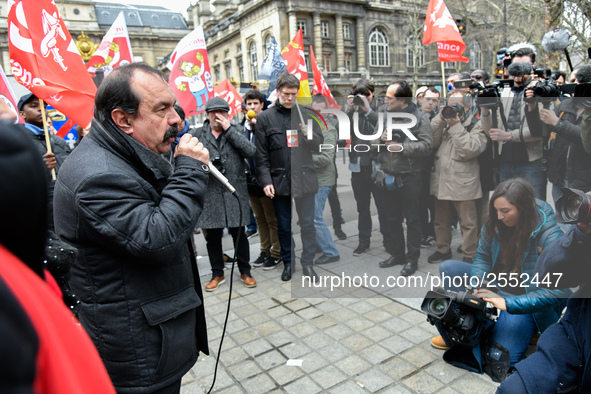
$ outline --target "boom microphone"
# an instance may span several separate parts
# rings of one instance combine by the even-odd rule
[[[209,168],[209,174],[219,183],[223,186],[232,194],[236,195],[236,190],[230,183],[226,177],[222,174],[219,171],[215,166],[210,163],[208,166]]]
[[[562,51],[568,47],[570,37],[570,33],[568,30],[561,28],[557,28],[547,33],[543,36],[542,43],[543,50],[547,53],[551,53],[559,51]]]
[[[513,63],[509,66],[508,71],[509,75],[513,76],[513,77],[526,75],[531,73],[533,69],[533,64],[530,62],[515,62],[517,63]]]

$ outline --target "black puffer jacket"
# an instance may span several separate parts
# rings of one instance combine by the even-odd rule
[[[311,152],[318,152],[323,141],[322,131],[316,121],[312,119],[313,131],[313,137],[310,141],[304,136],[298,126],[300,122],[299,115],[292,116],[292,110],[281,106],[277,100],[276,105],[259,114],[255,128],[256,162],[258,183],[263,187],[273,184],[277,196],[291,196],[295,198],[317,193],[318,187],[318,182]],[[287,143],[287,130],[298,130],[298,147],[288,148]],[[300,106],[305,121],[311,119],[309,109]],[[297,114],[297,109],[292,109]]]
[[[78,248],[78,256],[71,270],[71,287],[80,300],[79,319],[94,342],[116,388],[119,393],[144,393],[165,387],[180,379],[194,364],[200,351],[208,353],[206,328],[199,274],[189,238],[201,213],[208,177],[199,161],[183,155],[176,157],[174,173],[169,163],[112,125],[103,128],[95,118],[90,132],[62,166],[55,187],[55,214],[56,230],[60,236]]]
[[[553,131],[556,131],[556,140],[551,153],[548,175],[549,180],[554,184],[563,187],[569,187],[581,190],[587,192],[591,190],[591,156],[584,149],[582,145],[580,119],[577,115],[573,100],[569,98],[563,101],[556,110],[557,115],[563,114]]]

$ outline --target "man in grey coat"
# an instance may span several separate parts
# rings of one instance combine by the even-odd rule
[[[225,280],[222,241],[223,229],[228,227],[236,248],[238,265],[241,275],[241,279],[247,287],[256,287],[256,280],[251,276],[250,265],[249,243],[243,227],[250,222],[250,209],[245,172],[244,159],[254,155],[256,148],[246,137],[241,127],[230,123],[229,115],[230,107],[224,99],[215,96],[207,102],[205,110],[207,119],[202,127],[192,132],[204,145],[210,152],[211,165],[215,166],[229,181],[235,188],[237,198],[229,192],[220,183],[210,181],[205,196],[204,211],[200,217],[197,226],[203,230],[207,245],[207,249],[212,269],[212,279],[205,287],[205,291],[215,291]]]
[[[55,187],[55,227],[58,235],[78,248],[79,252],[71,269],[70,285],[80,301],[78,310],[80,322],[94,342],[118,393],[179,393],[182,378],[196,362],[200,351],[208,354],[207,335],[199,274],[190,238],[202,209],[209,176],[209,153],[197,139],[187,134],[181,138],[175,152],[175,169],[160,155],[168,151],[177,134],[181,119],[173,108],[176,98],[165,77],[160,71],[144,63],[134,63],[115,70],[101,84],[95,98],[95,113],[90,132],[62,165]]]

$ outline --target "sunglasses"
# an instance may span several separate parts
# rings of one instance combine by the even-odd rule
[[[482,80],[483,78],[483,76],[481,75],[471,75],[471,78],[477,80]]]

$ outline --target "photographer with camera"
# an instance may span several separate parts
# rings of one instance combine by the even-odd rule
[[[488,138],[477,119],[473,123],[473,117],[470,112],[471,97],[460,91],[452,90],[449,95],[447,105],[431,121],[431,127],[433,135],[433,148],[435,152],[434,168],[431,176],[430,185],[431,194],[435,196],[435,218],[434,222],[437,245],[437,251],[428,258],[429,263],[439,263],[452,258],[451,245],[451,231],[453,208],[457,211],[463,238],[462,245],[463,261],[471,263],[475,256],[478,238],[476,199],[482,198],[479,164],[477,158],[486,148]]]
[[[422,159],[431,153],[432,135],[428,115],[419,116],[417,107],[412,101],[412,91],[408,83],[402,79],[389,86],[386,95],[387,112],[400,112],[414,115],[417,124],[408,130],[417,138],[417,141],[410,140],[400,129],[393,129],[390,141],[385,130],[380,139],[373,141],[373,145],[385,144],[387,149],[380,149],[376,156],[383,176],[374,178],[373,182],[377,184],[376,201],[381,228],[387,250],[391,257],[379,263],[380,268],[386,268],[398,265],[403,265],[400,275],[407,276],[411,275],[417,270],[420,253],[421,225],[419,207],[419,200],[422,184],[421,179]],[[407,252],[405,255],[405,241],[402,224],[404,217],[407,227]],[[383,113],[382,116],[386,117],[388,113]]]
[[[564,188],[563,194],[556,203],[557,211],[557,220],[569,224],[574,224],[563,238],[553,243],[541,253],[536,266],[536,272],[542,277],[553,274],[554,278],[551,282],[552,287],[564,288],[581,286],[568,300],[566,312],[559,322],[549,327],[539,338],[536,352],[514,366],[517,371],[507,378],[499,387],[497,393],[542,393],[571,392],[586,393],[591,391],[591,371],[588,366],[591,359],[591,344],[589,340],[591,333],[591,303],[589,299],[591,295],[591,279],[588,268],[591,263],[591,236],[590,193],[585,194],[579,190]],[[560,280],[555,280],[558,273]]]
[[[482,126],[493,142],[497,144],[496,149],[499,161],[499,174],[500,182],[516,177],[523,177],[530,183],[537,198],[545,200],[546,196],[546,178],[542,167],[543,163],[543,139],[539,130],[533,130],[525,119],[525,107],[529,106],[530,111],[536,103],[525,104],[524,99],[525,89],[530,85],[535,55],[530,49],[522,48],[514,53],[513,62],[508,69],[508,73],[512,76],[514,83],[511,89],[503,89],[501,99],[504,106],[504,114],[499,110],[498,127],[492,127],[493,123],[489,108],[481,106],[481,118]],[[502,123],[504,115],[506,119],[506,126]]]
[[[584,149],[581,142],[581,123],[584,110],[582,103],[574,98],[567,98],[554,110],[544,108],[539,109],[535,106],[533,111],[526,111],[527,123],[537,130],[544,128],[540,121],[551,127],[556,134],[554,146],[551,151],[548,169],[548,178],[553,185],[552,194],[555,202],[561,195],[561,188],[570,187],[586,191],[591,191],[591,156]],[[583,65],[578,71],[576,75],[578,83],[586,83],[591,82],[591,65]],[[536,95],[534,89],[527,89],[525,97],[532,97]]]
[[[196,225],[203,230],[212,271],[212,279],[205,287],[205,291],[214,291],[225,281],[222,240],[224,227],[228,227],[236,249],[237,242],[237,259],[242,281],[246,287],[256,287],[256,281],[251,275],[249,243],[243,227],[250,222],[249,202],[244,159],[253,156],[256,150],[255,146],[248,140],[240,126],[231,125],[229,117],[230,108],[227,102],[218,96],[208,100],[205,109],[207,119],[202,127],[190,133],[200,140],[210,153],[210,165],[214,166],[225,176],[236,189],[238,200],[223,186],[217,182],[209,182],[206,191],[204,201],[204,209]],[[239,203],[241,207],[242,217],[240,217]]]
[[[481,352],[481,346],[496,348],[502,356],[496,360],[506,359],[504,365],[496,365],[501,373],[496,376],[501,381],[509,368],[522,359],[533,336],[538,332],[542,332],[558,320],[565,303],[564,298],[570,295],[570,290],[553,290],[540,288],[533,282],[534,268],[540,252],[564,234],[554,220],[554,212],[549,204],[536,198],[530,185],[522,177],[503,182],[496,187],[491,197],[489,205],[489,216],[482,232],[475,259],[472,265],[462,262],[450,260],[443,263],[440,267],[441,278],[469,277],[489,281],[486,285],[475,291],[475,295],[490,303],[500,311],[497,321],[492,330],[483,332],[478,342],[472,346],[470,355],[474,358],[477,364],[470,367],[464,359],[454,357],[454,346],[459,344],[449,339],[445,324],[436,324],[441,335],[430,342],[438,349],[452,348],[443,356],[447,361],[474,371],[483,372],[483,364],[490,361],[485,359],[485,354]],[[464,289],[456,286],[446,286],[447,290],[459,291]],[[512,276],[516,277],[518,281],[501,280]],[[473,285],[472,280],[468,284]]]
[[[372,194],[376,200],[376,189],[372,181],[372,159],[371,152],[357,152],[353,147],[368,142],[358,138],[354,131],[355,114],[357,114],[357,130],[364,135],[372,135],[378,120],[378,110],[384,103],[382,98],[374,95],[375,85],[366,79],[360,79],[353,85],[352,94],[348,96],[346,112],[351,123],[351,138],[350,145],[353,149],[349,150],[349,168],[351,172],[351,181],[353,192],[357,207],[358,217],[359,245],[353,251],[353,256],[359,256],[369,249],[372,229],[372,220],[370,210]],[[380,218],[380,228],[383,229],[385,225]]]

